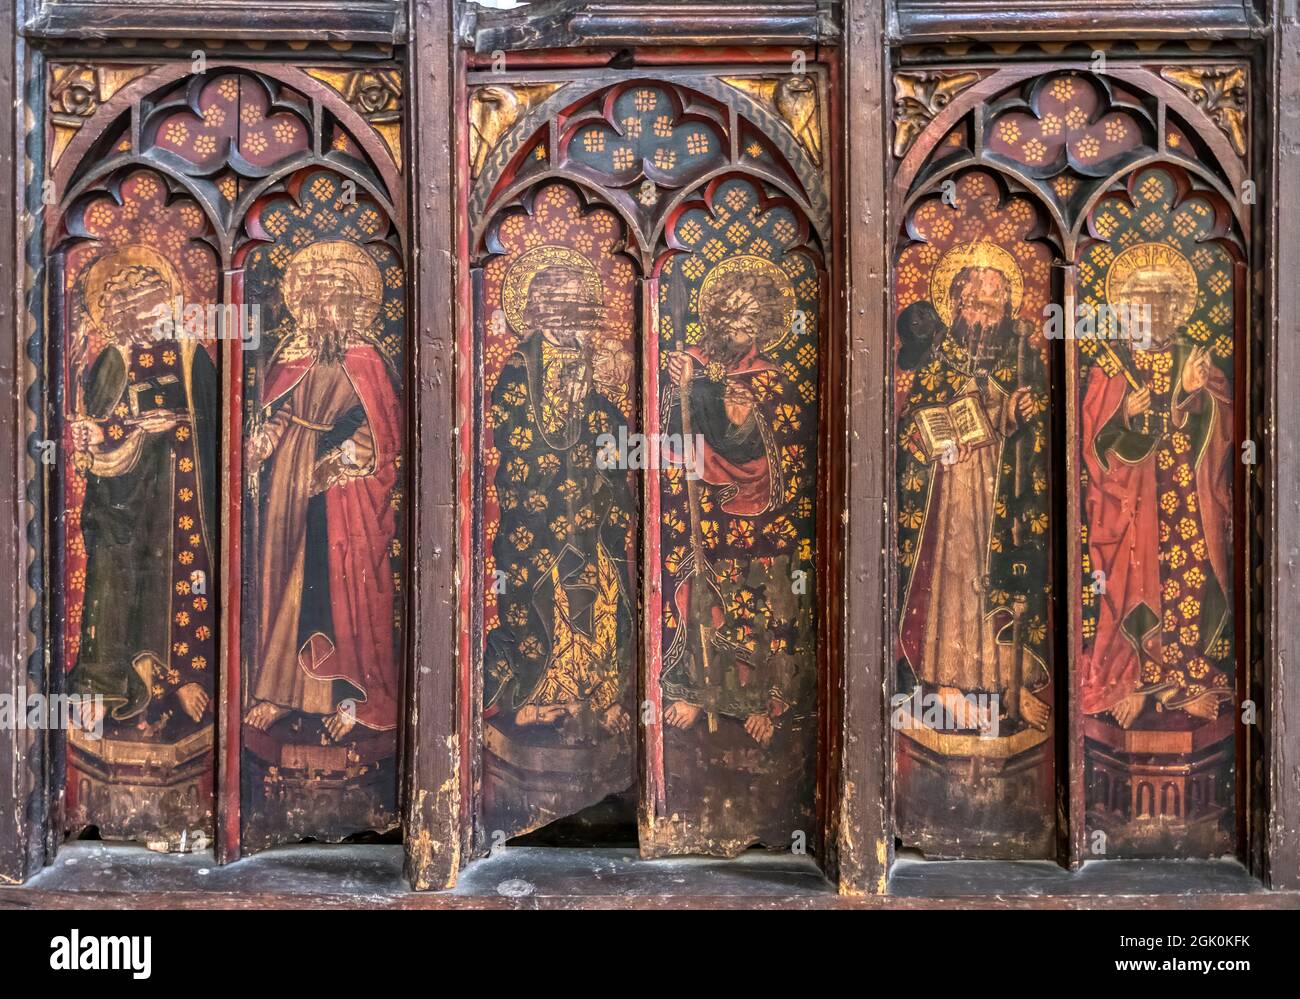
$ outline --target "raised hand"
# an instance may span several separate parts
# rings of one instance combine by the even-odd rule
[[[1185,394],[1192,394],[1203,388],[1208,380],[1210,366],[1209,347],[1197,346],[1184,362],[1181,378],[1182,389]]]
[[[1130,420],[1137,416],[1147,413],[1150,409],[1151,404],[1150,389],[1144,386],[1142,389],[1128,393],[1125,397],[1123,404],[1123,414],[1126,421]]]
[[[668,369],[673,381],[679,385],[682,385],[689,381],[693,373],[694,362],[690,355],[683,351],[673,351],[668,354]]]

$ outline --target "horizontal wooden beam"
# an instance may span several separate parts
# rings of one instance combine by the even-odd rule
[[[1242,0],[1025,0],[895,0],[888,28],[889,41],[900,43],[934,42],[1159,38],[1165,36],[1180,40],[1206,40],[1262,36],[1268,30],[1249,3]]]
[[[402,846],[294,844],[215,868],[208,853],[156,855],[140,847],[84,841],[67,844],[60,852],[61,863],[47,869],[26,888],[0,888],[0,909],[77,908],[122,909],[184,908],[583,909],[752,909],[1075,909],[1112,907],[1118,898],[1126,908],[1150,910],[1229,909],[1295,909],[1300,893],[1267,891],[1234,861],[1099,861],[1074,873],[1043,863],[902,861],[897,867],[887,895],[843,896],[822,876],[812,857],[749,851],[737,859],[679,858],[644,861],[633,849],[510,847],[468,865],[454,891],[411,892],[402,884]]]
[[[322,0],[259,0],[256,4],[237,0],[192,0],[171,4],[131,0],[37,0],[22,28],[28,37],[43,39],[133,38],[236,38],[248,40],[269,39],[292,41],[337,41],[404,44],[407,30],[406,6],[396,0],[353,0],[347,4]]]
[[[572,0],[542,0],[514,10],[503,11],[467,6],[461,22],[460,44],[481,53],[586,47],[707,45],[724,46],[811,45],[833,43],[838,39],[838,0],[780,0],[764,3],[736,0],[651,4],[628,2],[576,2]]]

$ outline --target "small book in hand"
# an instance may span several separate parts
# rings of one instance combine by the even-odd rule
[[[996,437],[978,396],[968,393],[945,405],[928,406],[916,411],[913,418],[915,430],[913,435],[917,457],[926,462],[932,462],[943,457],[950,447],[959,445],[969,449],[976,449],[994,443]]]
[[[141,416],[161,412],[171,415],[184,415],[188,411],[184,385],[176,375],[163,375],[133,384],[129,387],[130,408],[133,416]]]

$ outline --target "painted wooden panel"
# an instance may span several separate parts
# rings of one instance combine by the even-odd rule
[[[625,239],[624,223],[608,209],[585,205],[581,193],[565,183],[545,183],[528,192],[521,207],[503,212],[489,236],[496,250],[483,265],[476,324],[482,338],[483,394],[481,550],[485,642],[483,680],[483,822],[493,844],[595,805],[608,795],[636,789],[635,750],[639,493],[637,479],[622,457],[639,431],[636,268],[618,249]]]
[[[805,846],[815,838],[813,799],[817,754],[817,581],[816,534],[822,305],[825,284],[807,223],[793,202],[743,175],[715,179],[673,215],[669,243],[679,249],[658,268],[656,351],[648,361],[656,403],[650,425],[672,462],[653,476],[649,550],[659,579],[647,604],[662,713],[662,744],[653,746],[663,773],[653,832],[656,852],[688,851],[732,855],[757,842],[778,849]]]
[[[52,179],[59,199],[50,224],[65,448],[60,548],[67,595],[58,611],[67,691],[102,699],[68,739],[67,826],[174,850],[203,849],[216,837],[221,858],[288,839],[336,839],[397,824],[398,730],[403,679],[405,269],[400,234],[400,186],[388,144],[400,140],[400,78],[392,70],[222,64],[194,75],[188,62],[155,66],[55,64],[51,71]],[[214,789],[214,744],[224,746],[222,787]],[[91,742],[87,733],[102,719],[107,737]]]
[[[405,321],[405,272],[389,218],[373,198],[358,193],[355,182],[330,169],[310,168],[289,177],[282,191],[259,198],[250,211],[246,228],[255,239],[236,256],[241,275],[236,299],[248,309],[257,308],[263,335],[243,351],[245,480],[244,485],[244,751],[242,809],[245,849],[293,838],[339,839],[361,830],[386,830],[397,824],[398,732],[403,686],[403,497]]]
[[[476,318],[469,345],[482,372],[478,462],[462,493],[483,510],[474,531],[486,570],[472,606],[483,608],[472,640],[481,647],[480,848],[572,814],[613,793],[622,806],[639,796],[641,852],[734,854],[750,845],[811,850],[818,836],[813,793],[818,774],[819,675],[817,509],[821,467],[822,356],[828,287],[824,272],[829,174],[822,146],[827,109],[824,73],[789,74],[739,67],[728,75],[615,73],[613,79],[547,79],[545,72],[493,76],[469,90],[469,214],[476,275]],[[562,458],[584,445],[598,448],[603,466],[580,490],[612,495],[630,516],[623,534],[605,541],[610,557],[627,549],[617,577],[630,613],[616,618],[619,711],[617,728],[585,706],[590,680],[568,686],[585,692],[568,710],[546,709],[548,663],[571,643],[540,588],[556,547],[548,497],[533,492],[532,476],[549,488],[554,472],[528,462],[549,449]],[[577,343],[569,401],[547,402],[548,386],[516,383],[547,336]],[[582,400],[582,410],[615,408],[589,441],[542,435],[537,422]],[[527,329],[518,286],[553,269],[573,288],[539,284],[537,317]],[[573,584],[600,572],[601,552],[585,541],[573,563]],[[685,477],[684,431],[708,469],[703,479]],[[685,419],[670,364],[689,384]],[[571,221],[558,225],[551,199],[564,196]],[[565,594],[568,607],[591,605],[592,596]],[[595,237],[573,212],[601,223]],[[601,386],[601,369],[614,371],[610,388]]]
[[[1056,526],[1050,506],[1050,350],[1039,319],[1053,299],[1051,246],[1041,241],[1041,212],[1031,199],[1010,194],[996,173],[974,170],[960,174],[949,189],[921,199],[908,215],[905,240],[895,264],[896,589],[898,686],[892,705],[897,748],[896,823],[904,843],[934,856],[1049,857],[1054,849],[1054,671],[1052,645],[1052,532]]]
[[[94,826],[104,839],[140,839],[159,849],[188,849],[211,842],[213,830],[213,761],[218,583],[214,555],[220,512],[217,506],[219,390],[214,342],[204,340],[202,328],[178,329],[169,320],[177,301],[205,306],[218,300],[219,268],[205,215],[191,198],[174,198],[165,176],[137,168],[75,204],[66,221],[73,241],[59,259],[64,356],[62,496],[64,690],[80,700],[68,738],[67,823],[72,832]]]
[[[902,842],[935,856],[1016,857],[1210,856],[1233,850],[1240,824],[1241,749],[1253,742],[1232,704],[1251,683],[1239,666],[1251,637],[1237,626],[1247,588],[1234,524],[1244,523],[1244,428],[1239,357],[1248,307],[1245,249],[1250,217],[1248,71],[1240,64],[1125,64],[1098,75],[1080,66],[1027,65],[919,70],[896,74],[895,154],[901,161],[894,192],[905,230],[895,260],[898,621],[896,821]],[[933,434],[911,425],[937,402],[950,424],[972,415],[951,408],[963,380],[950,348],[957,296],[978,291],[973,276],[1009,290],[1015,338],[1032,347],[990,371],[1008,397],[1027,384],[1034,403],[993,439],[1034,442],[1025,466],[1020,444],[1007,448],[985,478],[990,502],[966,501],[945,517],[945,485],[970,458],[960,445],[936,461]],[[943,618],[943,565],[951,560],[996,648],[1009,639],[1015,665],[1009,674],[971,651],[958,619]],[[967,524],[960,534],[986,553],[966,552],[953,527],[987,507],[993,528],[984,535]],[[978,178],[1000,194],[971,212],[969,184]]]
[[[1240,249],[1230,236],[1230,210],[1216,192],[1195,188],[1185,169],[1159,164],[1135,170],[1093,208],[1080,254],[1078,296],[1085,313],[1096,318],[1095,336],[1078,341],[1081,515],[1082,685],[1089,838],[1107,856],[1214,856],[1231,851],[1235,842],[1235,699],[1238,649],[1235,624],[1234,482],[1238,463],[1235,368],[1242,274]]]

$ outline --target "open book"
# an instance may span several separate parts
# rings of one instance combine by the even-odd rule
[[[947,404],[927,407],[917,410],[913,417],[915,430],[912,435],[919,459],[929,462],[941,459],[951,446],[959,444],[972,450],[995,442],[995,436],[978,396],[968,393]]]

